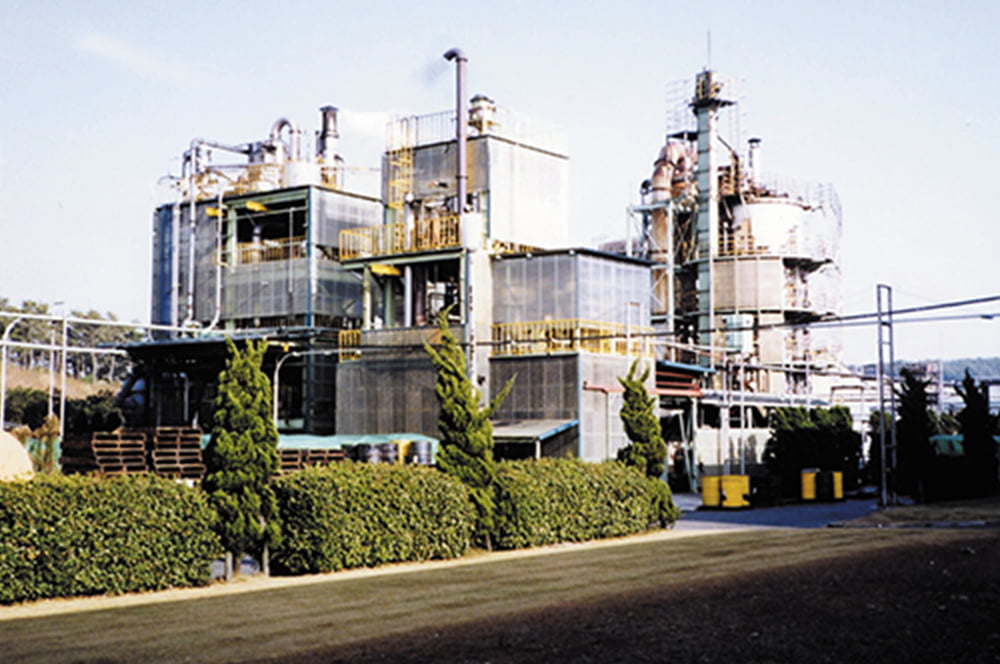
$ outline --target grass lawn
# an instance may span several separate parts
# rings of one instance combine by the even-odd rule
[[[295,579],[250,580],[241,584],[118,599],[69,600],[0,609],[0,640],[4,662],[327,662],[774,661],[1000,661],[1000,625],[995,618],[1000,595],[1000,541],[995,530],[819,529],[815,530],[770,530],[685,537],[666,531],[608,542],[552,547],[539,551],[484,554],[460,560]]]

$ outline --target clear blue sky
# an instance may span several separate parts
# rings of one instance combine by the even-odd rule
[[[127,320],[148,320],[152,210],[170,194],[156,183],[162,175],[179,172],[179,156],[194,136],[235,143],[263,138],[276,117],[289,116],[310,133],[318,126],[318,107],[331,103],[343,109],[341,152],[352,166],[378,166],[385,113],[425,113],[453,105],[453,73],[440,54],[459,46],[469,55],[469,86],[507,107],[566,128],[571,152],[571,208],[576,242],[624,234],[625,215],[664,138],[666,83],[691,77],[708,63],[723,75],[743,78],[745,133],[762,137],[768,169],[802,180],[834,183],[845,209],[842,254],[845,314],[873,311],[877,281],[893,284],[898,307],[1000,294],[1000,224],[996,218],[1000,140],[1000,3],[994,2],[544,2],[215,2],[0,2],[0,297],[66,302],[72,309],[110,311]],[[897,327],[898,358],[1000,355],[1000,320]],[[845,334],[845,360],[870,361],[876,351],[873,327]],[[982,309],[1000,312],[1000,302]]]

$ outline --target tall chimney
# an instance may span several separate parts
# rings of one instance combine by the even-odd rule
[[[464,212],[467,196],[467,148],[466,141],[468,116],[465,87],[465,71],[467,59],[463,51],[454,48],[447,51],[443,56],[447,61],[456,61],[456,107],[457,111],[456,126],[457,156],[456,178],[457,192],[456,213],[460,215]]]
[[[761,152],[760,147],[761,143],[761,139],[757,137],[753,137],[748,140],[749,149],[748,150],[748,178],[751,184],[755,185],[759,183],[759,179],[762,173],[761,163]]]
[[[316,152],[316,157],[324,163],[330,163],[334,158],[334,153],[336,141],[339,137],[338,124],[338,108],[333,106],[328,105],[320,108],[321,116],[321,128],[317,135]]]

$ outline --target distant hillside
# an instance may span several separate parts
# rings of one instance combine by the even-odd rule
[[[37,389],[46,392],[50,389],[50,373],[46,370],[28,370],[8,364],[7,369],[7,390],[16,387]],[[118,384],[105,381],[88,381],[67,377],[67,398],[72,399],[79,399],[108,390],[117,393],[121,386]],[[54,390],[59,391],[61,384],[61,375],[57,372],[54,376]]]
[[[944,382],[957,382],[962,380],[967,369],[975,379],[990,377],[995,378],[1000,377],[1000,356],[981,358],[967,358],[947,360],[943,360]],[[897,360],[894,372],[897,376],[902,367],[920,364],[937,364],[938,359],[926,359],[922,360]],[[876,375],[876,364],[866,364],[859,368],[867,375]]]
[[[987,358],[976,358],[953,360],[944,360],[944,367],[945,380],[952,381],[960,381],[963,377],[967,368],[974,378],[995,377],[1000,377],[1000,357],[991,357]]]

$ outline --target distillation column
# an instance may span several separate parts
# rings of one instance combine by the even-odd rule
[[[718,251],[719,195],[715,148],[718,110],[733,103],[719,98],[722,87],[721,83],[714,82],[712,70],[705,70],[698,75],[695,96],[692,104],[697,120],[697,147],[698,153],[696,170],[697,194],[697,212],[695,232],[697,269],[696,290],[697,323],[696,338],[698,344],[713,346],[714,310],[712,275],[712,263]],[[710,367],[714,367],[714,358],[710,353],[708,361]]]

